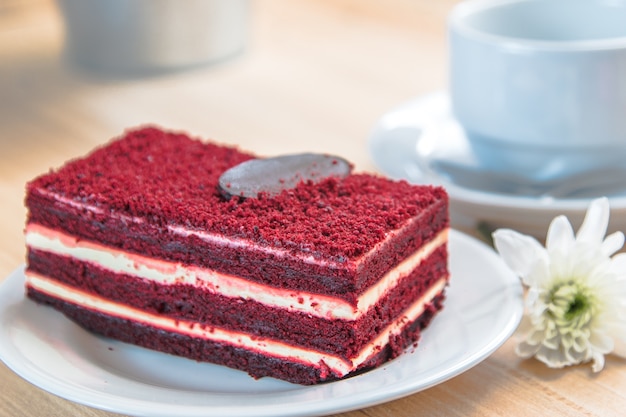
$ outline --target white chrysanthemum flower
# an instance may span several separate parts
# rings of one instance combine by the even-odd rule
[[[626,357],[626,253],[614,254],[624,246],[624,233],[617,232],[605,237],[609,219],[609,202],[605,197],[592,201],[576,236],[566,216],[558,216],[551,222],[547,235],[545,249],[535,238],[507,229],[497,229],[493,235],[495,247],[506,264],[521,277],[528,289],[525,301],[525,312],[518,333],[521,340],[516,350],[521,357],[535,357],[551,367],[557,368],[593,361],[592,371],[597,372],[604,368],[604,355],[611,353]]]

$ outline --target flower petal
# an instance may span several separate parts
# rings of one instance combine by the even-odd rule
[[[612,353],[613,354],[623,358],[626,358],[626,340],[622,338],[617,338],[615,339],[614,340],[614,347]]]
[[[566,251],[571,245],[575,241],[575,237],[573,229],[568,219],[563,214],[554,218],[550,224],[546,239],[546,248],[549,253],[556,251]]]
[[[613,233],[605,238],[601,246],[601,252],[607,256],[611,256],[622,248],[624,244],[625,240],[624,234],[620,231]]]
[[[537,260],[547,258],[547,254],[545,250],[537,240],[533,237],[521,234],[513,230],[507,229],[498,229],[493,233],[494,245],[496,249],[506,264],[519,276],[524,277],[528,275]]]
[[[561,351],[557,349],[558,350],[549,349],[544,346],[542,346],[536,354],[535,357],[539,360],[543,362],[551,368],[562,368],[562,367],[576,364],[576,362],[569,361]]]
[[[626,277],[626,253],[621,252],[617,254],[611,258],[611,270],[619,276]]]
[[[539,348],[539,345],[533,345],[523,341],[518,344],[515,349],[516,354],[521,357],[525,359],[533,357],[537,352]]]
[[[618,270],[621,274],[622,275],[626,276],[626,253],[624,252],[620,252],[612,258],[611,259],[612,264],[613,262],[613,267],[616,268],[616,273]]]
[[[587,211],[582,224],[577,233],[577,240],[583,242],[595,243],[600,244],[605,236],[608,225],[610,212],[609,207],[609,201],[605,196],[592,201]]]
[[[595,352],[593,355],[593,361],[592,368],[593,372],[599,372],[604,368],[605,360],[604,355],[600,353]]]
[[[594,352],[599,352],[603,354],[608,353],[612,351],[614,347],[614,340],[607,335],[601,332],[593,332],[588,342],[592,345],[591,347]]]

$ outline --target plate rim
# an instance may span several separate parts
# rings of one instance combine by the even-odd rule
[[[495,337],[466,356],[463,362],[453,367],[450,373],[450,367],[428,377],[426,385],[416,378],[393,381],[382,390],[369,389],[352,393],[350,401],[325,398],[310,401],[302,405],[300,410],[289,409],[287,415],[284,403],[249,404],[244,406],[236,404],[226,409],[222,406],[216,407],[209,404],[195,405],[183,405],[177,404],[172,407],[139,399],[126,398],[83,387],[83,392],[67,392],[58,385],[59,380],[48,374],[32,363],[27,364],[21,363],[7,353],[7,347],[10,343],[6,337],[0,338],[0,359],[15,373],[32,384],[52,394],[80,404],[112,412],[123,413],[139,416],[166,416],[175,411],[177,415],[194,416],[203,416],[221,415],[225,412],[233,416],[315,416],[349,411],[364,408],[391,401],[422,391],[444,382],[472,368],[487,358],[508,340],[518,326],[523,313],[523,295],[521,282],[504,264],[492,248],[480,240],[451,228],[450,233],[450,242],[460,248],[469,246],[481,253],[489,265],[495,262],[499,263],[501,272],[506,272],[500,282],[505,283],[510,296],[519,298],[519,303],[511,303],[510,315]],[[9,301],[0,304],[0,319],[4,319],[4,315],[9,307],[23,302],[32,302],[24,297],[23,278],[24,264],[0,282],[0,301]],[[356,384],[357,378],[376,372],[384,372],[386,365],[353,378],[322,384],[328,387],[339,384]],[[322,385],[315,385],[310,387],[299,386],[298,391],[314,390]],[[60,319],[75,325],[56,311]],[[436,326],[436,319],[430,326]],[[263,396],[272,395],[266,391]],[[23,355],[22,359],[31,360]],[[154,407],[160,408],[156,413]],[[289,396],[290,391],[283,395]],[[63,386],[68,385],[65,380]]]

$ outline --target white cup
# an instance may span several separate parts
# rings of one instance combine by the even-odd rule
[[[626,0],[468,0],[457,5],[449,17],[450,93],[453,114],[463,127],[480,162],[488,169],[544,177],[574,173],[614,164],[623,164],[626,156]]]
[[[105,74],[124,75],[139,75],[180,70],[218,62],[242,52],[246,44],[248,21],[248,0],[58,0],[66,31],[65,52],[71,62],[81,67]]]

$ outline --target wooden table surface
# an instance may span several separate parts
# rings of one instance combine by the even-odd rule
[[[446,88],[447,69],[445,19],[456,0],[297,0],[253,0],[249,43],[244,55],[216,66],[163,76],[138,79],[105,78],[70,68],[62,60],[63,24],[53,0],[1,0],[0,15],[0,281],[24,262],[23,225],[26,211],[23,206],[24,184],[31,178],[120,134],[125,128],[152,123],[229,143],[266,155],[302,151],[333,152],[353,160],[358,170],[375,170],[367,150],[367,137],[379,117],[391,108],[420,95]],[[515,356],[513,339],[508,341],[486,360],[465,373],[433,388],[384,404],[343,414],[347,417],[423,416],[622,416],[626,411],[626,362],[609,356],[604,372],[593,374],[588,365],[554,371],[533,360],[522,360]],[[2,364],[0,368],[0,416],[112,416],[113,414],[69,402],[41,390],[20,378]]]

